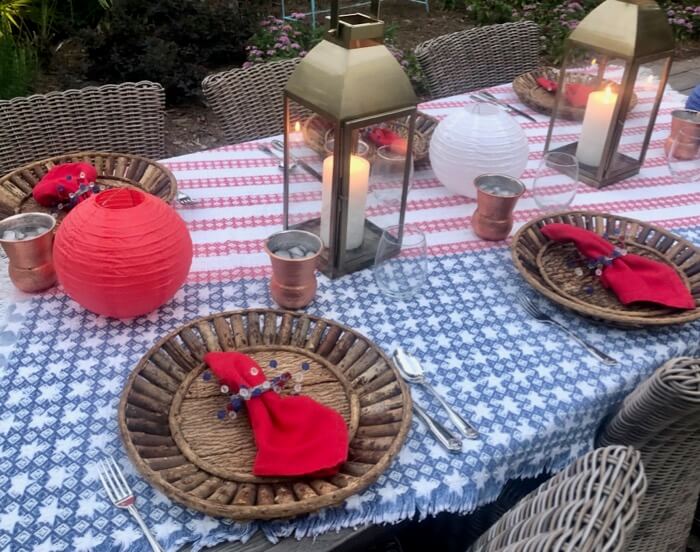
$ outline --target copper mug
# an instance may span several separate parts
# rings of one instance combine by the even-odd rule
[[[668,156],[675,140],[682,139],[682,142],[677,144],[673,153],[676,158],[682,160],[689,160],[694,158],[697,154],[700,147],[700,112],[686,109],[672,110],[671,135],[666,139],[665,146],[665,151]]]
[[[472,218],[472,225],[475,233],[483,239],[496,241],[506,239],[511,231],[513,224],[512,212],[518,200],[525,191],[525,186],[520,180],[510,176],[501,174],[484,174],[475,178],[474,183],[477,190],[477,208]]]
[[[52,287],[56,282],[56,276],[53,263],[52,250],[56,221],[52,215],[41,213],[25,213],[12,216],[0,221],[0,244],[9,258],[9,271],[10,279],[17,288],[25,292],[38,292]],[[38,229],[44,229],[40,234],[23,237],[27,233],[34,233]],[[7,236],[12,233],[12,237]]]
[[[270,283],[270,290],[273,299],[283,308],[298,309],[307,306],[315,296],[317,288],[316,270],[319,257],[323,247],[321,239],[315,234],[300,230],[286,230],[274,234],[268,238],[265,244],[265,251],[269,255],[272,266],[272,275]],[[303,251],[305,256],[296,255],[296,251]]]

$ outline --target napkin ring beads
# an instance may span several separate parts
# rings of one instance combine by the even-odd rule
[[[615,247],[610,256],[600,256],[593,258],[584,257],[579,253],[567,263],[569,267],[574,268],[574,272],[579,278],[584,276],[584,267],[595,274],[598,277],[602,276],[603,268],[611,265],[614,260],[627,255],[627,249]],[[589,295],[593,294],[593,287],[589,285],[585,285],[584,290]]]
[[[287,371],[260,384],[252,387],[240,386],[238,393],[229,393],[230,389],[227,385],[223,384],[220,387],[221,394],[229,394],[229,401],[227,402],[225,410],[221,410],[217,412],[218,419],[222,420],[227,417],[234,419],[237,417],[238,413],[243,407],[246,401],[256,398],[269,391],[280,393],[290,380],[294,382],[292,394],[298,394],[301,392],[304,373],[310,369],[310,365],[305,361],[301,365],[301,371],[293,375]],[[209,381],[212,376],[211,372],[204,370],[202,377],[205,381]],[[268,364],[273,368],[277,368],[277,362],[273,360]],[[251,368],[252,375],[257,375],[257,368]],[[256,373],[252,373],[254,369]]]

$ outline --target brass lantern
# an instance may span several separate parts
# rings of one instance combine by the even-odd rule
[[[563,62],[559,75],[556,98],[544,151],[560,151],[575,155],[579,162],[581,179],[592,186],[600,188],[637,174],[643,164],[670,70],[675,40],[665,13],[654,0],[605,0],[580,22],[567,40]]]
[[[417,100],[409,78],[383,42],[385,23],[378,19],[378,0],[372,1],[373,17],[361,14],[338,15],[338,4],[335,0],[331,6],[330,27],[323,40],[304,57],[291,76],[284,90],[285,131],[284,136],[284,227],[308,230],[318,235],[324,244],[319,268],[329,277],[334,278],[372,265],[383,228],[397,225],[403,229],[407,195],[412,174],[412,153]]]

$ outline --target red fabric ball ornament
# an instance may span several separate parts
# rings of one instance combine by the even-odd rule
[[[82,202],[69,213],[58,228],[54,246],[54,263],[59,282],[70,297],[87,309],[95,313],[116,318],[129,318],[149,313],[171,299],[187,278],[192,258],[192,242],[185,223],[172,207],[157,197],[134,189],[121,188],[104,191]]]

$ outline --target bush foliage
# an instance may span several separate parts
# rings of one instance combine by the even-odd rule
[[[165,88],[169,100],[175,102],[197,94],[202,79],[216,66],[240,64],[245,60],[244,44],[251,34],[258,19],[254,2],[237,2],[233,0],[149,0],[114,0],[113,5],[95,30],[84,32],[84,38],[89,61],[88,76],[99,81],[129,81],[145,79],[160,82]]]

